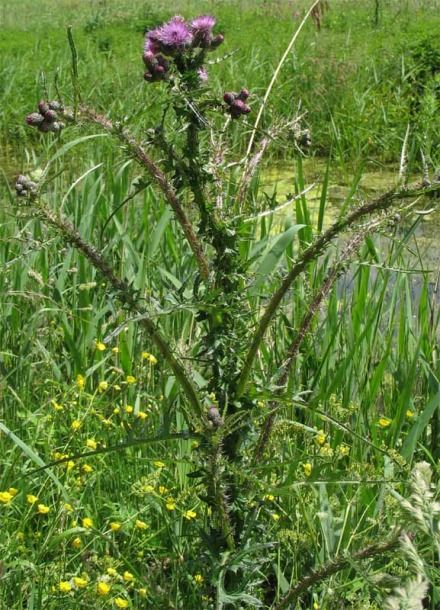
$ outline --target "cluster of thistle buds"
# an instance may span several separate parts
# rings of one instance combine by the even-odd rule
[[[186,21],[182,16],[176,15],[168,22],[163,24],[157,28],[147,32],[144,45],[143,60],[148,70],[144,73],[144,79],[148,82],[158,82],[166,79],[171,66],[170,61],[166,58],[172,58],[179,72],[183,72],[189,68],[198,71],[201,79],[206,80],[206,73],[202,65],[205,58],[205,53],[215,49],[223,42],[224,38],[222,34],[214,35],[213,30],[216,20],[213,16],[206,15],[197,17],[190,21]]]
[[[44,133],[49,132],[60,132],[65,126],[65,124],[59,120],[59,115],[64,112],[64,106],[56,101],[47,102],[45,101],[40,101],[38,105],[38,111],[28,115],[26,119],[26,123],[31,126],[36,127],[39,131]]]
[[[18,175],[15,185],[15,189],[18,196],[23,198],[35,196],[37,193],[37,187],[38,187],[37,183],[27,178],[23,175]]]
[[[245,103],[249,96],[249,91],[246,89],[242,89],[238,94],[231,92],[227,92],[224,94],[223,99],[227,105],[226,111],[228,112],[233,119],[238,119],[242,115],[248,115],[251,111],[251,107]]]

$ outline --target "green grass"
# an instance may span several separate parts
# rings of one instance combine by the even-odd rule
[[[0,214],[0,491],[15,497],[0,503],[1,540],[0,609],[155,608],[255,608],[275,609],[291,586],[346,552],[349,565],[305,593],[296,608],[335,610],[347,605],[360,610],[382,608],[388,590],[377,577],[388,571],[401,585],[415,568],[406,554],[389,552],[362,563],[350,558],[369,544],[388,537],[393,528],[406,522],[396,492],[406,496],[410,467],[424,459],[438,478],[439,420],[438,306],[432,270],[428,269],[416,237],[417,221],[410,213],[403,226],[384,221],[377,237],[366,236],[361,248],[327,292],[297,354],[266,451],[258,462],[254,458],[258,435],[271,410],[281,364],[327,274],[345,251],[348,235],[307,265],[304,273],[295,280],[260,348],[244,400],[250,416],[241,462],[218,464],[240,483],[240,495],[228,499],[243,518],[243,546],[216,558],[211,508],[204,498],[207,435],[198,429],[186,430],[192,415],[178,381],[142,326],[121,304],[98,271],[26,206],[18,206],[11,185],[16,173],[51,164],[44,195],[45,205],[63,214],[133,288],[190,374],[204,407],[223,407],[211,393],[205,332],[217,299],[200,281],[192,253],[161,194],[150,184],[134,195],[146,173],[109,137],[86,125],[68,127],[59,140],[27,129],[23,120],[44,95],[39,72],[44,68],[50,97],[54,96],[53,74],[59,68],[59,89],[71,100],[70,55],[63,26],[71,21],[79,53],[82,95],[114,120],[128,116],[128,126],[140,137],[157,124],[165,98],[163,88],[144,84],[139,53],[144,25],[153,26],[172,14],[166,3],[91,4],[23,3],[20,14],[6,1],[0,38],[1,128],[5,165]],[[411,111],[415,48],[439,26],[435,2],[385,3],[378,28],[374,27],[372,3],[333,2],[319,33],[309,23],[283,69],[263,124],[267,129],[278,112],[291,117],[301,100],[311,126],[315,153],[329,155],[328,174],[320,186],[320,214],[312,219],[305,196],[284,216],[258,214],[285,201],[261,197],[256,175],[243,209],[235,209],[240,168],[225,169],[224,205],[234,219],[243,214],[249,221],[238,225],[240,233],[242,319],[248,330],[235,349],[245,354],[262,313],[279,283],[308,245],[321,234],[333,175],[354,175],[344,214],[362,194],[354,168],[373,155],[381,162],[398,161],[411,112],[416,112],[408,148],[408,166],[418,168],[421,149],[431,168],[438,157],[438,104],[435,75],[427,76],[422,106]],[[216,13],[229,50],[241,49],[232,59],[212,67],[214,89],[250,87],[256,108],[298,21],[284,3],[207,3],[181,2],[182,14]],[[435,547],[421,530],[416,540],[420,560],[432,582],[430,608],[439,602]],[[250,127],[233,126],[228,159],[236,160],[246,143]],[[303,164],[298,160],[292,194],[304,188]],[[197,221],[195,208],[181,193],[191,219]],[[273,157],[294,154],[284,142]],[[427,492],[424,507],[432,509]]]

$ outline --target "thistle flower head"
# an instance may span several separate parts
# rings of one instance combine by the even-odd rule
[[[148,31],[147,38],[149,41],[146,46],[152,47],[168,55],[173,55],[182,51],[192,43],[192,35],[186,22],[183,17],[176,15],[167,23],[154,30]]]
[[[214,17],[207,15],[197,17],[190,22],[190,27],[192,32],[193,38],[193,46],[199,46],[203,48],[209,48],[213,40],[213,35],[212,30],[217,20]]]

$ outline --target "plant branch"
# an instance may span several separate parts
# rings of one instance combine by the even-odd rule
[[[181,226],[191,248],[195,256],[202,277],[206,280],[209,278],[209,266],[199,239],[195,233],[191,223],[186,215],[174,190],[161,170],[147,154],[140,144],[130,135],[124,130],[119,130],[113,126],[112,122],[105,117],[97,114],[89,108],[81,107],[81,116],[101,126],[117,136],[130,150],[135,158],[148,172],[163,193],[167,201],[173,210],[177,220]]]
[[[371,201],[364,204],[356,209],[344,219],[337,221],[305,250],[301,254],[299,258],[290,271],[285,277],[279,287],[272,296],[259,323],[244,361],[242,370],[238,377],[236,389],[236,397],[239,398],[243,393],[251,371],[252,365],[258,351],[261,342],[269,325],[277,312],[281,302],[296,278],[306,269],[308,264],[317,258],[325,250],[335,237],[364,217],[390,208],[396,200],[424,195],[434,191],[440,191],[440,183],[434,183],[427,186],[419,184],[409,188],[392,189]]]
[[[183,366],[174,355],[167,340],[158,329],[146,310],[139,305],[138,301],[127,284],[116,276],[113,271],[96,250],[81,237],[74,227],[58,214],[39,204],[37,210],[39,217],[48,224],[56,229],[65,241],[69,243],[84,255],[90,262],[107,280],[118,294],[119,299],[123,302],[132,313],[141,314],[139,321],[147,330],[155,344],[175,375],[196,415],[203,421],[204,417],[204,410],[200,402],[196,391],[188,374]]]
[[[280,603],[273,607],[273,610],[283,610],[287,608],[293,608],[293,605],[304,592],[314,585],[326,579],[340,571],[350,566],[353,562],[357,562],[377,556],[393,550],[399,546],[400,540],[400,533],[394,536],[389,540],[372,544],[357,552],[350,556],[337,557],[320,569],[313,572],[296,584],[282,599]]]

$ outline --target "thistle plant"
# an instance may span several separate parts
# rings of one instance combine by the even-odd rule
[[[295,376],[295,363],[323,302],[371,234],[394,225],[416,198],[439,190],[438,182],[399,186],[344,212],[328,229],[316,231],[300,223],[291,236],[292,257],[288,268],[272,272],[265,282],[269,289],[255,287],[256,273],[254,264],[256,237],[260,220],[269,212],[253,195],[252,186],[265,153],[278,142],[290,143],[301,156],[303,146],[310,147],[309,131],[301,116],[278,122],[269,132],[250,122],[259,99],[239,81],[233,91],[211,91],[209,73],[216,65],[210,58],[220,51],[225,36],[216,32],[216,18],[206,15],[189,20],[178,15],[146,34],[142,56],[147,101],[150,87],[162,87],[168,96],[160,124],[150,126],[147,113],[139,113],[143,136],[139,138],[130,132],[130,120],[116,122],[81,101],[76,50],[71,38],[74,80],[73,108],[63,99],[41,101],[25,121],[47,137],[66,138],[70,128],[104,130],[141,169],[145,177],[172,210],[181,235],[191,253],[192,261],[171,297],[181,308],[192,312],[193,338],[187,346],[176,345],[159,323],[156,308],[143,289],[134,289],[131,277],[121,275],[118,266],[84,238],[71,220],[49,205],[45,195],[52,169],[49,164],[38,183],[24,176],[18,176],[15,187],[22,215],[27,213],[43,221],[69,245],[78,250],[101,275],[108,299],[149,336],[179,387],[175,419],[163,437],[134,439],[137,446],[161,439],[194,440],[197,446],[190,478],[194,482],[193,493],[206,508],[207,521],[200,529],[196,555],[206,558],[213,608],[264,607],[264,567],[276,545],[272,540],[259,544],[253,531],[258,517],[252,506],[261,489],[258,473],[267,456],[276,420],[286,403],[293,405],[302,388]],[[300,278],[304,278],[342,234],[348,235],[340,253],[303,303],[295,328],[285,336],[277,337],[283,306]],[[286,608],[312,585],[347,566],[345,557],[289,590],[275,607]],[[245,158],[237,159],[228,140],[233,132],[241,127],[252,132]],[[352,559],[363,559],[388,551],[396,545],[395,535],[390,542],[374,543]],[[298,192],[290,202],[300,202],[304,194]],[[275,357],[262,358],[262,353],[273,350]],[[56,463],[68,462],[73,456],[62,456]],[[122,449],[109,447],[97,453]],[[249,594],[259,588],[261,596]],[[303,469],[310,476],[310,465]]]

